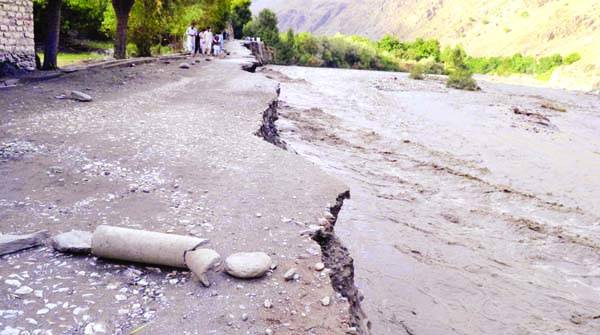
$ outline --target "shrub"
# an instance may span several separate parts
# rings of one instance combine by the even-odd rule
[[[425,75],[424,75],[426,70],[425,66],[423,64],[417,63],[411,68],[409,76],[410,79],[418,80],[422,80],[425,79]]]
[[[479,90],[479,87],[476,82],[472,77],[472,73],[465,62],[466,58],[466,54],[463,48],[458,46],[453,49],[445,50],[445,60],[446,68],[449,74],[446,86],[458,89],[473,91]]]
[[[578,53],[571,53],[564,58],[564,64],[569,65],[574,64],[572,63],[578,62],[582,58],[580,54]]]

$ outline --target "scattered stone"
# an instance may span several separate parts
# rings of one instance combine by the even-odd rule
[[[284,279],[287,281],[293,280],[296,274],[297,274],[297,270],[294,268],[290,268],[284,275]]]
[[[0,333],[0,335],[17,335],[21,334],[21,330],[17,328],[13,328],[9,326],[6,326]]]
[[[38,246],[42,244],[44,240],[48,238],[49,234],[46,230],[34,233],[25,235],[10,235],[8,234],[4,235],[0,234],[0,256],[8,254]]]
[[[70,98],[77,101],[84,102],[88,102],[92,101],[92,97],[89,95],[85,93],[78,91],[74,91],[71,91]]]
[[[66,253],[86,254],[91,252],[92,233],[84,231],[72,230],[72,231],[64,233],[57,235],[52,238],[52,245],[55,250]]]
[[[38,315],[43,315],[48,313],[49,311],[49,309],[45,308],[43,308],[39,310],[35,313]]]
[[[273,334],[273,330],[269,328],[268,328],[266,329],[265,330],[265,335],[271,335]]]
[[[247,313],[243,313],[241,316],[241,320],[243,321],[247,321],[249,318],[248,314]]]
[[[268,309],[272,308],[273,306],[272,301],[268,299],[266,299],[263,304],[264,307]]]
[[[89,335],[102,334],[107,332],[105,327],[104,324],[100,323],[90,323],[85,327],[84,332],[85,335]]]
[[[55,99],[62,100],[66,99],[68,97],[64,94],[60,94],[60,95],[55,96]]]
[[[258,278],[264,276],[269,269],[272,263],[271,259],[265,252],[244,252],[230,255],[225,261],[225,271],[230,275],[237,278],[246,279]]]
[[[325,264],[321,262],[319,262],[314,265],[314,269],[317,271],[321,271],[325,269]]]
[[[197,249],[197,250],[186,252],[184,255],[184,259],[187,266],[196,276],[205,287],[209,287],[211,283],[208,278],[206,273],[213,268],[220,262],[221,258],[219,254],[215,251],[210,249]]]
[[[358,334],[358,331],[356,327],[349,327],[346,332],[346,333],[350,335],[354,335]]]
[[[258,218],[261,218],[262,216],[262,214],[261,213],[257,213],[254,215]]]
[[[179,66],[179,68],[184,69],[189,69],[190,67],[191,66],[187,63],[181,63]]]
[[[27,286],[22,286],[16,290],[15,291],[14,293],[18,295],[27,295],[32,293],[33,291],[33,289]]]
[[[328,296],[327,296],[322,299],[321,300],[321,304],[324,306],[329,306],[331,302],[331,298]]]
[[[15,279],[7,279],[6,281],[5,279],[5,284],[10,285],[8,286],[20,287],[21,285],[20,281]]]

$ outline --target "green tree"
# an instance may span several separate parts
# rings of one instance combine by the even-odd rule
[[[136,46],[137,52],[137,56],[151,56],[151,47],[160,42],[161,33],[163,33],[166,25],[166,17],[163,13],[163,2],[160,0],[137,0],[133,7],[129,24],[129,35],[132,41]]]
[[[234,36],[237,38],[241,38],[243,35],[243,29],[246,24],[252,20],[252,13],[250,9],[251,4],[251,0],[233,0],[231,4],[231,20],[234,31]]]
[[[295,42],[295,36],[293,30],[289,29],[283,39],[280,39],[280,43],[277,50],[276,59],[277,63],[286,65],[295,64],[296,60],[296,54],[297,54]]]
[[[260,37],[263,42],[272,47],[277,47],[280,41],[279,34],[278,26],[278,21],[277,17],[275,13],[268,9],[264,9],[259,13],[258,17],[253,18],[253,20],[247,23],[243,29],[244,36]]]

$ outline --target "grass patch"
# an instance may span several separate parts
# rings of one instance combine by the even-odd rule
[[[81,63],[87,61],[95,60],[99,60],[107,58],[107,56],[94,52],[70,53],[64,53],[62,52],[58,54],[57,59],[58,66],[61,67]],[[42,63],[44,57],[43,53],[38,53],[39,56]]]

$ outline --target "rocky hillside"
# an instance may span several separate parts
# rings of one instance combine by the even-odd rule
[[[551,81],[554,86],[583,89],[600,89],[600,0],[451,0],[254,0],[254,9],[270,8],[279,14],[281,29],[293,28],[298,31],[308,31],[318,34],[359,34],[377,38],[387,33],[398,35],[402,38],[431,37],[440,39],[443,44],[461,43],[472,55],[509,55],[519,52],[530,55],[545,55],[553,53],[567,54],[577,52],[584,56],[582,60],[573,65],[557,70]]]

